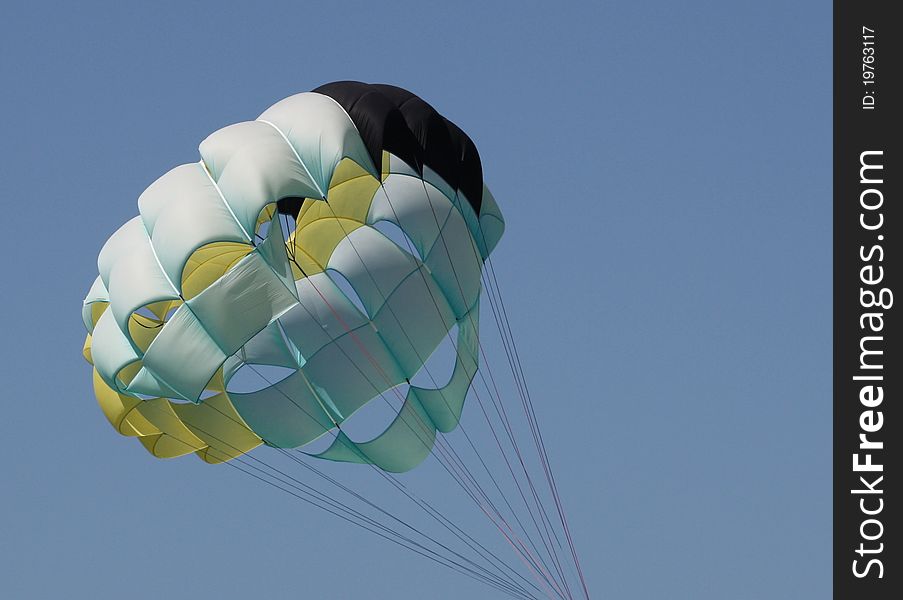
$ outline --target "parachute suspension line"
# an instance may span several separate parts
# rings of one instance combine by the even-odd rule
[[[276,448],[282,453],[305,468],[315,473],[324,479],[379,511],[428,539],[435,544],[445,549],[466,561],[474,565],[474,567],[482,571],[486,571],[483,567],[479,566],[443,544],[376,505],[314,467],[299,459],[282,448]],[[278,384],[271,381],[264,375],[250,364],[246,363],[247,366],[267,383],[271,385],[274,389],[286,398],[309,418],[315,418],[308,411],[294,401],[290,396],[279,389]],[[356,451],[338,434],[342,427],[333,419],[331,419],[336,429],[335,440],[337,440],[353,452]],[[481,545],[480,547],[484,549],[502,565],[510,570],[510,568],[496,556]],[[379,469],[374,465],[370,464],[369,466],[380,475],[387,477],[386,473]],[[489,562],[501,573],[503,577],[507,577],[498,566],[490,560]],[[511,584],[516,586],[521,593],[529,593],[512,581]],[[512,570],[517,576],[523,579],[518,572]],[[532,586],[533,584],[526,580],[523,580]],[[481,554],[475,549],[473,550],[478,554]],[[216,410],[226,416],[222,411]],[[480,558],[486,558],[482,554]],[[488,574],[494,577],[494,574]]]
[[[278,478],[274,478],[278,483],[237,466],[230,461],[225,464],[272,487],[290,495],[306,503],[321,509],[359,527],[443,566],[448,568],[460,574],[481,582],[492,587],[509,596],[516,598],[533,598],[533,596],[526,596],[519,593],[514,593],[506,588],[471,573],[455,565],[436,558],[419,550],[415,547],[381,532],[377,529],[352,519],[329,508],[318,504],[286,487],[287,485]]]
[[[244,470],[228,461],[225,463],[237,469],[301,500],[395,543],[448,568],[491,586],[513,597],[520,598],[534,598],[507,586],[505,582],[498,582],[496,578],[488,578],[479,572],[465,566],[450,558],[441,555],[383,524],[336,500],[329,497],[265,461],[247,453],[245,456],[263,467],[259,467],[237,456],[232,459],[261,475]],[[241,454],[241,449],[193,424],[192,427],[202,434],[219,443],[224,447]],[[176,435],[168,434],[176,440],[189,445],[193,443],[189,440],[181,439]],[[168,416],[168,412],[155,406],[148,407]],[[219,413],[236,422],[232,417],[210,405]],[[269,479],[275,480],[278,484],[274,483]]]
[[[460,460],[456,463],[442,439],[437,436],[435,446],[431,447],[411,426],[407,419],[402,416],[402,421],[439,462],[452,478],[499,530],[521,559],[539,581],[550,588],[555,587],[557,595],[564,598],[565,594],[560,591],[555,581],[543,566],[541,560],[536,559],[520,539]],[[392,386],[390,378],[354,332],[319,289],[312,280],[311,285],[370,363],[377,370],[392,389],[399,401],[404,403],[404,399],[396,387]],[[473,490],[467,487],[471,481],[497,517],[492,515]],[[420,416],[415,414],[416,421],[422,432],[429,435],[427,427]],[[379,392],[379,388],[370,381],[370,384],[388,406],[394,409],[386,398]],[[354,364],[363,377],[368,379],[343,349],[343,354]]]
[[[489,270],[493,280],[494,288],[502,313],[517,367],[524,390],[527,403],[528,415],[535,430],[535,438],[544,466],[550,490],[554,499],[559,518],[562,524],[568,544],[585,596],[589,598],[588,590],[563,506],[548,456],[531,397],[513,335],[507,315],[507,311],[502,300],[501,293],[491,260],[488,260]]]
[[[556,580],[548,573],[547,567],[544,568],[544,562],[541,558],[533,557],[533,554],[527,549],[514,531],[494,505],[489,497],[457,454],[452,446],[446,445],[446,441],[442,438],[436,437],[436,447],[451,465],[458,471],[463,471],[463,476],[472,483],[476,490],[486,501],[497,517],[513,536],[514,541],[497,525],[509,542],[523,557],[531,562],[538,568],[543,579],[550,585],[554,586],[557,592],[561,597],[565,597],[566,595],[557,584]],[[343,325],[360,348],[365,354],[376,369],[381,372],[388,383],[390,383],[389,378],[363,345],[358,341],[354,333],[331,306],[322,294],[317,290],[322,299],[330,308],[335,316]],[[378,292],[385,298],[385,294],[380,290],[378,283],[373,276],[350,237],[349,242],[374,284]],[[479,500],[474,497],[473,493],[469,493],[474,500],[487,516],[491,520],[495,521]],[[327,205],[342,228],[343,232],[347,239],[349,233],[341,222],[337,217],[334,211],[327,201]],[[389,305],[385,305],[398,323],[400,328],[404,332],[403,326]],[[430,433],[426,430],[426,426],[419,415],[414,415],[425,433]],[[396,388],[394,391],[400,401],[405,402]],[[450,454],[454,456],[457,462],[448,456]],[[410,427],[404,418],[402,418],[403,422]],[[435,298],[432,299],[438,310]],[[522,548],[524,552],[518,551],[518,547]],[[411,342],[406,332],[405,337]],[[312,286],[316,289],[316,285],[311,282]],[[388,404],[388,400],[383,397],[384,401]],[[445,400],[446,406],[449,406]],[[425,277],[421,272],[421,276]],[[440,394],[444,399],[444,395]],[[433,453],[431,449],[429,453]],[[459,485],[462,485],[459,480]],[[516,541],[517,545],[513,542]]]
[[[277,382],[275,384],[268,379],[261,373],[251,365],[246,363],[248,367],[264,380],[264,381],[268,383],[275,388],[277,392],[284,396],[294,405],[307,416],[313,420],[313,416],[305,409],[301,406],[296,403],[291,397],[280,390]],[[526,582],[529,585],[538,591],[540,591],[535,585],[528,581],[529,580],[524,579],[522,575],[516,571],[515,571],[503,561],[496,555],[490,551],[486,549],[483,545],[478,542],[475,542],[486,552],[497,561],[498,564],[493,563],[493,567],[494,565],[501,573],[501,568],[498,566],[500,565],[517,576],[519,578]],[[349,443],[343,439],[339,436],[337,431],[334,439],[338,440],[338,441],[344,445],[353,452],[356,450],[347,444]],[[390,477],[386,473],[374,465],[369,463],[369,466],[377,473],[385,478]],[[299,464],[302,464],[305,468],[312,469],[318,473],[323,477],[329,477],[315,469],[312,465],[307,465],[309,464],[303,462]],[[457,525],[455,525],[445,517],[443,516],[441,517],[449,523],[456,529],[463,532]],[[481,557],[492,562],[490,559],[483,555],[475,549],[473,550],[482,556]],[[396,481],[393,477],[390,481],[395,483],[393,484],[397,486],[402,485]],[[336,429],[340,430],[340,425],[333,420]],[[329,481],[335,485],[342,485],[336,482],[329,478]],[[441,513],[430,507],[433,511],[441,516]],[[216,411],[219,412],[228,418],[228,415],[226,415],[220,411]],[[465,533],[465,535],[472,540],[474,539]],[[439,544],[436,540],[431,539],[434,543]],[[382,509],[378,509],[384,512]],[[346,358],[351,358],[346,356]],[[353,491],[349,493],[354,493]],[[472,550],[474,548],[471,546]],[[299,451],[303,454],[303,452]],[[459,539],[461,539],[459,535]],[[520,586],[517,587],[520,588]]]
[[[258,471],[287,487],[296,490],[298,493],[283,489],[294,496],[335,515],[411,550],[436,562],[484,583],[516,598],[532,598],[496,577],[489,577],[451,558],[442,555],[405,535],[345,504],[319,492],[310,486],[274,467],[267,465],[271,469],[277,472],[280,476],[276,476],[258,469]],[[251,465],[240,458],[235,459],[247,467]],[[316,500],[324,504],[317,504]],[[387,535],[382,535],[381,531]]]
[[[537,522],[531,507],[525,496],[518,478],[514,473],[507,455],[499,439],[494,425],[487,412],[483,401],[476,386],[472,388],[494,439],[511,477],[534,525],[538,531],[544,547],[565,587],[570,598],[570,590],[562,570],[560,560],[551,543],[551,537],[549,533],[550,524],[548,516],[543,509],[521,455],[506,416],[503,420],[499,411],[499,404],[504,409],[497,386],[495,388],[498,401],[494,398],[483,373],[480,369],[479,374],[489,395],[497,414],[499,414],[515,452],[530,486],[535,503],[536,502],[541,515],[542,530]],[[461,424],[461,429],[493,483],[527,538],[533,549],[537,554],[541,554],[524,526],[510,504],[507,498],[476,449],[469,435]],[[455,268],[443,233],[445,224],[441,225],[431,202],[429,202],[440,239],[441,238],[463,300],[464,295],[462,287]],[[385,187],[381,185],[389,206],[392,211],[396,223],[400,226],[401,222]],[[494,380],[489,362],[480,343],[480,351],[487,369],[490,373],[490,378]],[[437,302],[428,286],[428,289],[435,308],[441,320],[441,312]],[[471,246],[476,252],[475,257],[479,262],[480,256],[475,244],[471,239]],[[405,242],[411,254],[415,253],[408,238]],[[421,180],[425,195],[429,200],[429,194],[425,183]],[[457,341],[448,335],[449,339],[457,352]],[[560,541],[555,533],[555,538],[560,548]],[[425,276],[421,271],[421,277],[425,280]],[[542,535],[545,530],[545,537]]]
[[[482,381],[491,399],[496,398],[493,402],[493,407],[504,428],[517,460],[520,465],[540,516],[543,528],[554,551],[555,546],[551,541],[553,536],[558,548],[562,545],[555,529],[552,525],[545,506],[538,493],[532,477],[526,465],[524,456],[520,449],[513,427],[509,418],[492,370],[488,366],[489,362],[482,344],[480,344],[480,353],[487,365],[487,369],[492,386],[492,390],[489,389],[489,384],[484,377]],[[552,552],[560,573],[561,571],[561,563],[557,552]],[[496,394],[493,398],[493,389]],[[487,419],[491,418],[486,414]],[[492,303],[490,298],[490,307]]]
[[[569,593],[570,589],[562,571],[560,560],[549,535],[550,528],[560,548],[561,543],[558,539],[558,535],[552,526],[544,505],[540,499],[533,484],[533,480],[525,463],[505,409],[505,405],[502,401],[491,365],[480,340],[478,340],[478,346],[495,393],[494,398],[482,370],[480,372],[480,378],[506,431],[509,440],[526,479],[540,515],[540,520],[544,526],[542,531],[536,523],[531,507],[524,497],[518,479],[512,472],[512,477],[521,495],[525,505],[545,545],[546,538],[543,538],[543,529],[548,538],[548,544],[545,549],[550,555]],[[447,256],[451,256],[445,238],[441,233],[444,227],[440,225],[438,216],[430,201],[430,206],[436,226],[439,230],[443,245]],[[460,293],[464,296],[463,287],[454,264],[449,258],[449,263]],[[492,421],[487,414],[478,393],[477,398],[491,431],[495,437],[495,429],[492,425]],[[471,238],[471,248],[474,252],[474,257],[477,261],[481,261],[481,255],[473,239]],[[456,191],[455,198],[451,199],[453,206],[461,202]],[[429,192],[426,187],[426,182],[420,180],[425,193],[429,198]],[[502,455],[508,463],[506,453],[502,449]],[[486,244],[485,235],[482,241]],[[548,547],[552,545],[552,551]],[[490,296],[490,305],[492,300]]]
[[[306,496],[301,498],[297,493],[282,489],[290,494],[313,505],[396,543],[449,568],[483,582],[515,597],[522,598],[536,598],[510,579],[501,579],[470,561],[479,571],[468,567],[411,539],[340,501],[323,493],[263,460],[249,454],[246,457],[266,468],[257,467],[240,457],[233,458],[248,468],[278,481],[282,486],[287,486]],[[445,548],[445,546],[384,510],[379,510],[438,546]],[[194,427],[200,432],[238,452],[238,448],[200,428]],[[211,405],[216,412],[237,423],[234,418]],[[391,535],[398,539],[390,539],[385,535]],[[381,535],[374,527],[386,533]],[[322,507],[317,501],[327,505]],[[414,547],[398,541],[399,539]],[[458,556],[454,551],[449,551]]]
[[[420,536],[430,541],[451,554],[469,564],[476,570],[483,573],[485,577],[495,580],[499,578],[486,569],[423,532],[407,522],[401,519],[347,487],[310,465],[306,463],[296,456],[283,449],[278,449],[283,455],[318,475],[344,491],[355,498]],[[526,590],[503,582],[505,586],[516,592],[526,594]]]
[[[462,535],[491,555],[503,566],[509,571],[525,582],[540,593],[544,593],[531,582],[523,577],[520,573],[514,570],[479,542],[472,537],[430,505],[427,501],[415,496],[396,478],[390,475],[373,465],[371,467],[390,482],[395,487],[448,529],[453,528],[455,534],[460,540]],[[473,547],[468,543],[471,548]]]
[[[413,428],[406,418],[402,415],[402,421],[438,461],[453,479],[477,505],[499,530],[540,583],[546,585],[550,589],[558,587],[539,561],[528,550],[463,464],[457,464],[443,444],[442,438],[436,438],[436,445],[432,448]],[[314,282],[308,277],[310,284],[364,355],[390,386],[391,380],[379,364],[362,343],[355,333],[325,297]],[[371,381],[344,349],[340,347],[342,353],[383,400],[392,408],[387,399],[379,392],[379,388]],[[468,474],[498,519],[494,518],[483,503],[468,486]],[[414,416],[424,434],[430,433],[419,415]],[[290,259],[306,278],[306,272],[292,255]],[[391,388],[402,404],[404,399],[396,387]],[[564,598],[565,594],[556,590],[557,595]],[[339,219],[346,237],[348,233]],[[317,320],[308,310],[311,317]],[[352,242],[352,247],[357,251]]]
[[[533,434],[535,446],[539,455],[551,494],[553,498],[558,516],[563,528],[571,556],[574,562],[585,598],[589,600],[589,592],[563,507],[537,418],[515,341],[491,258],[487,256],[486,262],[488,266],[486,279],[489,292],[490,304],[500,335],[504,340],[506,331],[513,353],[507,352],[515,380],[520,379],[520,385],[523,389],[522,401],[524,405],[525,413]],[[496,310],[492,297],[492,290],[496,294],[501,311]],[[480,234],[485,246],[486,240],[481,227],[479,227]],[[498,318],[500,311],[502,319]]]
[[[511,444],[520,463],[536,504],[541,516],[540,520],[543,522],[543,528],[548,537],[550,527],[560,548],[560,542],[547,514],[544,505],[538,495],[522,456],[505,410],[504,404],[501,400],[501,395],[495,382],[495,379],[488,359],[483,348],[482,344],[478,339],[478,345],[483,359],[495,392],[495,399],[481,370],[480,373],[481,378],[497,413],[502,421],[508,435]],[[570,594],[569,587],[561,569],[560,561],[554,549],[554,544],[551,552],[546,545],[547,552],[551,555],[565,586]],[[439,221],[431,202],[430,205],[436,225],[440,232],[440,237],[446,250],[446,254],[450,257],[447,244],[442,234],[443,226],[439,225]],[[463,287],[457,274],[457,270],[450,258],[449,260],[453,274],[463,298]],[[471,240],[471,246],[475,253],[475,259],[481,260],[480,255],[475,243]],[[487,423],[494,434],[494,431],[491,421],[486,414]],[[429,195],[425,182],[421,181],[425,194]],[[545,538],[542,537],[543,531],[536,525],[541,537],[545,544]],[[517,477],[513,478],[520,492],[520,486]],[[529,504],[524,500],[528,510],[533,518]],[[459,199],[456,192],[454,203],[460,200]],[[485,236],[483,236],[484,245],[486,243]],[[503,457],[506,457],[504,451],[502,450]],[[492,299],[490,294],[490,304],[492,304]],[[549,538],[549,544],[551,544],[551,538]],[[482,406],[479,396],[478,400]],[[482,236],[482,229],[480,230]],[[540,460],[542,463],[542,456]]]
[[[532,403],[524,390],[523,371],[519,364],[515,364],[510,348],[510,341],[503,332],[492,293],[493,289],[490,281],[486,275],[486,287],[490,302],[490,306],[505,349],[511,371],[518,389],[525,415],[537,448],[537,453],[553,499],[568,545],[585,597],[589,598],[588,591],[570,534],[561,504],[559,495],[552,475],[548,458],[538,425]],[[501,405],[503,418],[507,423],[507,415],[502,402]],[[496,384],[491,369],[488,369],[494,388]],[[557,534],[552,527],[553,534],[560,545]],[[527,472],[526,475],[532,486],[532,479]],[[481,354],[486,357],[481,345]],[[517,442],[512,440],[515,447]]]
[[[284,454],[292,460],[307,469],[315,473],[321,477],[352,496],[382,512],[391,518],[397,520],[394,516],[388,513],[359,494],[315,467],[302,460],[297,456],[283,449],[278,449]],[[424,501],[420,500],[411,495],[396,479],[390,477],[376,466],[371,464],[370,467],[375,471],[380,474],[388,481],[393,484],[394,488],[400,491],[413,502],[421,506],[421,501],[428,506]],[[437,541],[432,540],[438,545],[444,548],[480,570],[488,573],[484,568],[477,565],[470,560]],[[467,545],[477,554],[482,558],[487,557],[447,525],[446,528]],[[522,579],[529,585],[542,593],[536,586],[524,578],[518,573],[512,570],[513,573]],[[474,542],[487,553],[499,560],[492,552],[485,549],[479,542]],[[530,593],[517,584],[518,591],[525,594]],[[416,529],[414,530],[426,537],[430,537]],[[441,524],[445,523],[441,520],[437,519]],[[412,527],[406,523],[404,523],[408,528]],[[504,563],[500,563],[509,569]],[[434,510],[430,505],[430,509]],[[429,511],[428,514],[433,515]]]

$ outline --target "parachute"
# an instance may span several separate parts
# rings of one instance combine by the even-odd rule
[[[119,228],[102,247],[98,260],[99,274],[84,301],[82,317],[88,331],[83,354],[92,365],[95,396],[106,418],[121,435],[134,437],[156,458],[171,458],[193,453],[209,464],[236,461],[261,445],[329,461],[365,464],[390,474],[410,471],[432,454],[440,437],[456,429],[481,364],[479,316],[488,258],[504,232],[504,218],[484,181],[480,156],[470,137],[419,97],[396,86],[337,81],[277,102],[256,119],[219,129],[200,144],[200,161],[175,167],[151,184],[138,198],[139,214]],[[566,599],[571,591],[530,551],[526,564],[543,585],[531,587],[451,558],[511,596],[528,597],[545,588]],[[370,439],[356,439],[343,427],[355,414],[380,401],[392,408],[392,420]],[[447,377],[424,376],[428,361],[450,340],[454,359]]]

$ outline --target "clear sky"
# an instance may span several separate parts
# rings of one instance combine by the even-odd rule
[[[175,164],[197,160],[197,144],[216,128],[255,117],[280,98],[341,78],[393,83],[417,92],[469,133],[481,151],[485,175],[507,219],[507,231],[493,258],[593,598],[822,599],[830,594],[831,258],[831,6],[823,2],[742,1],[533,3],[443,2],[166,3],[15,2],[0,8],[0,182],[4,307],[2,361],[4,473],[0,496],[0,595],[9,598],[347,598],[446,599],[495,597],[490,591],[222,467],[210,467],[192,457],[159,462],[110,428],[93,399],[89,367],[82,358],[81,301],[96,274],[96,254],[112,230],[137,213],[136,196]],[[420,477],[427,486],[449,485],[438,475]]]

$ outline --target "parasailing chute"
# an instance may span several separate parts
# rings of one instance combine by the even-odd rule
[[[504,218],[485,183],[478,151],[466,134],[416,95],[395,86],[343,81],[283,99],[252,121],[226,126],[200,143],[200,162],[177,166],[150,185],[138,198],[139,213],[107,239],[98,258],[99,274],[83,303],[83,319],[88,332],[83,355],[94,367],[94,390],[101,409],[118,433],[138,439],[153,456],[166,459],[193,453],[208,463],[223,463],[517,598],[574,597],[569,579],[576,577],[584,596],[588,596],[489,256],[504,233]],[[399,477],[432,457],[502,536],[522,564],[514,566],[407,487]],[[425,532],[323,469],[315,460],[368,465],[410,504],[419,508],[449,541]],[[480,310],[488,302],[521,406],[507,406],[481,343]],[[475,396],[490,439],[477,441],[460,425],[467,396]],[[318,479],[316,486],[250,452],[263,444]],[[352,430],[352,424],[377,406],[391,417],[366,437]],[[452,365],[441,376],[429,368],[444,346]],[[528,464],[521,428],[530,433],[538,464]],[[467,446],[455,448],[448,434],[460,429]],[[486,459],[486,452],[496,452],[502,462]],[[521,407],[521,427],[512,416]]]

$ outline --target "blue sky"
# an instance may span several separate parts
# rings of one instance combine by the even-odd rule
[[[420,94],[471,135],[481,152],[485,175],[507,219],[507,231],[493,258],[593,598],[795,599],[827,597],[830,591],[831,261],[831,8],[824,3],[738,2],[441,3],[159,3],[22,3],[4,7],[0,21],[0,179],[5,216],[1,224],[6,320],[1,350],[4,403],[1,582],[4,597],[183,598],[490,598],[490,591],[223,468],[211,468],[192,458],[160,462],[111,430],[93,400],[89,367],[81,357],[80,303],[96,273],[96,253],[112,231],[137,212],[137,195],[175,164],[197,160],[197,143],[220,126],[253,118],[278,99],[340,78],[393,83]],[[439,473],[415,476],[427,490],[448,484]]]

